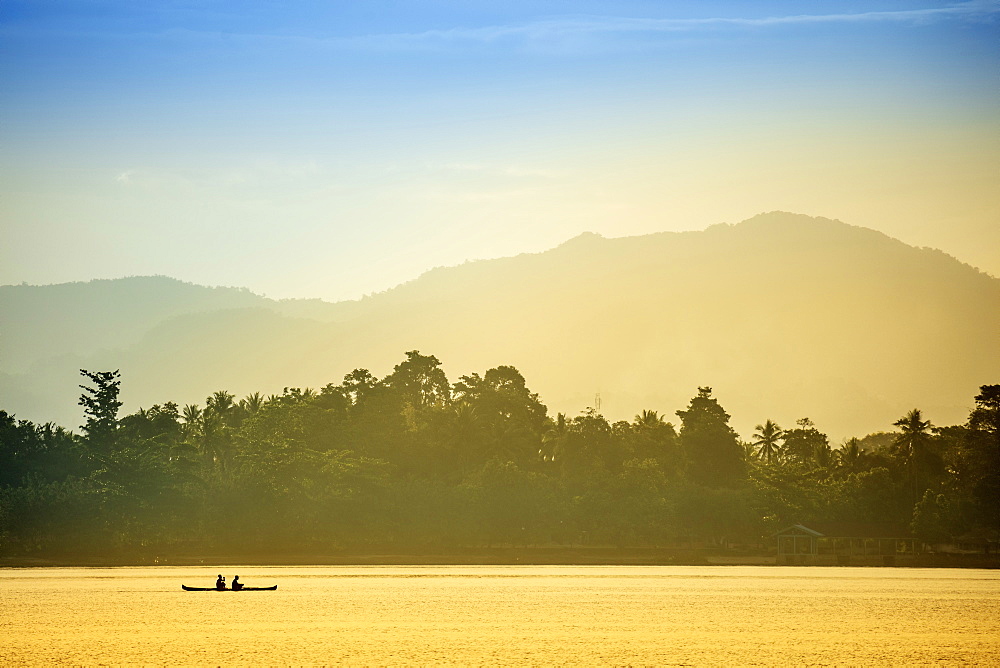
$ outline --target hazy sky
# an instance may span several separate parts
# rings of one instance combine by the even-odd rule
[[[513,2],[177,2],[2,0],[0,15],[0,283],[45,283],[159,273],[202,284],[245,286],[272,297],[352,298],[406,281],[433,266],[546,249],[586,230],[612,236],[695,229],[776,209],[830,217],[884,231],[913,245],[937,247],[1000,277],[1000,2],[666,2],[593,0]]]

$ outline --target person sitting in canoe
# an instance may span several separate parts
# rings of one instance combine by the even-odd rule
[[[225,578],[219,573],[215,586],[217,590],[226,590]]]
[[[231,584],[232,590],[237,591],[241,590],[243,588],[243,584],[238,582],[239,575],[233,577]]]

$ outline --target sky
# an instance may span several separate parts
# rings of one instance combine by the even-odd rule
[[[351,299],[390,288],[433,267],[548,249],[587,230],[609,237],[692,230],[776,210],[823,216],[879,230],[916,246],[932,246],[1000,277],[1000,2],[841,1],[671,2],[589,0],[365,2],[143,2],[132,0],[3,0],[0,17],[0,284],[42,284],[159,273],[199,284],[241,286],[274,298]]]

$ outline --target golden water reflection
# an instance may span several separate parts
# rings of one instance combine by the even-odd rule
[[[229,566],[196,568],[0,569],[0,665],[74,664],[231,665],[245,664],[460,665],[503,664],[560,665],[855,664],[961,663],[1000,664],[1000,573],[985,570],[743,567],[562,567],[558,566],[296,567]],[[280,585],[277,592],[181,592],[180,585],[212,586],[218,572],[253,586]]]

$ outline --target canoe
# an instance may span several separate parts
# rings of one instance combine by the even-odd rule
[[[187,591],[273,591],[277,589],[277,585],[269,587],[244,587],[238,590],[233,590],[228,588],[224,589],[218,589],[214,587],[190,587],[182,584],[182,590]]]

